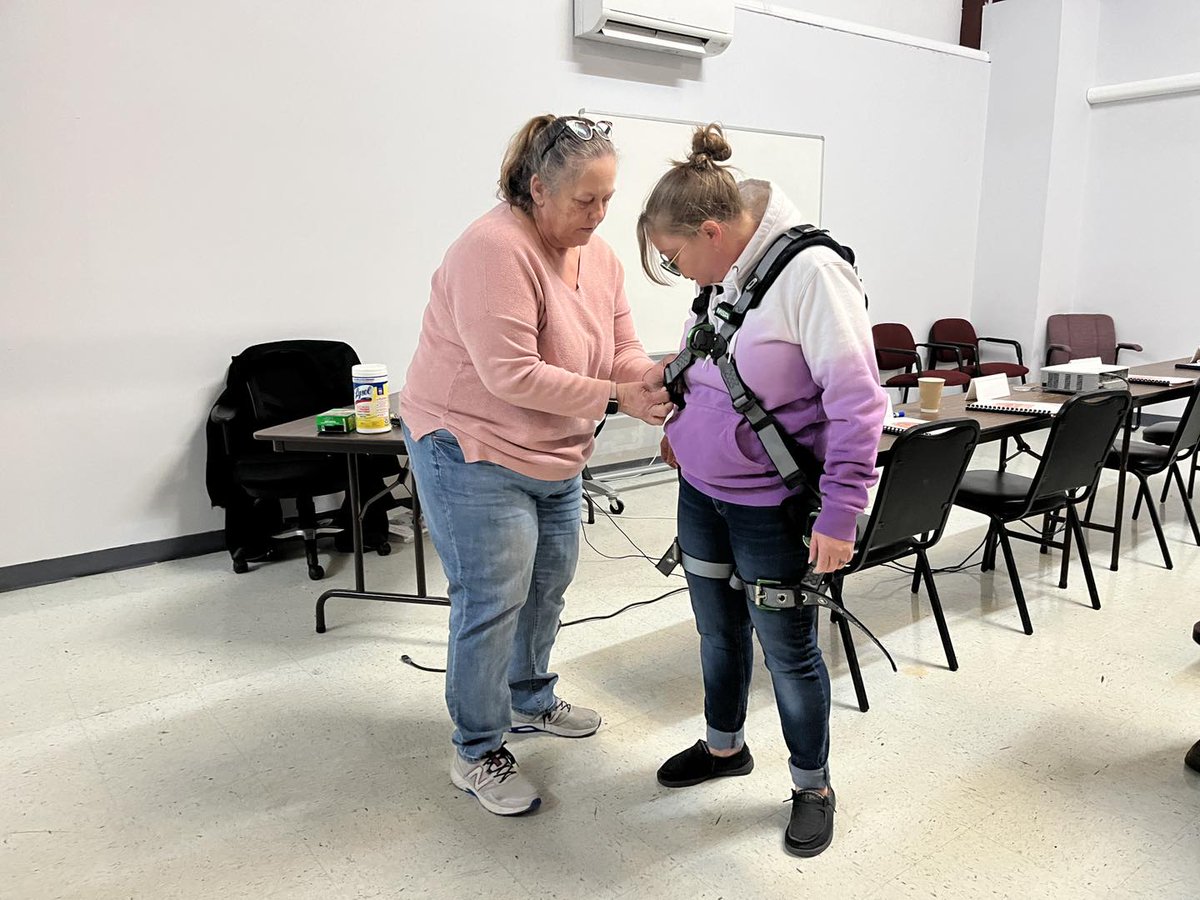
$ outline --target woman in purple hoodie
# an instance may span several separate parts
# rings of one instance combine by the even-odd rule
[[[662,456],[679,470],[678,534],[701,644],[707,736],[661,765],[657,780],[666,787],[684,787],[717,777],[749,774],[754,764],[743,734],[753,659],[752,631],[757,632],[773,682],[793,783],[793,808],[783,840],[788,851],[799,856],[819,855],[832,841],[835,800],[828,773],[830,688],[828,673],[817,642],[817,607],[764,608],[755,601],[753,586],[762,581],[796,586],[808,569],[825,574],[847,564],[853,555],[856,518],[866,508],[868,488],[875,482],[874,460],[888,401],[879,381],[862,287],[851,265],[829,247],[814,246],[793,257],[732,338],[728,351],[744,383],[786,432],[820,462],[820,506],[807,494],[786,486],[748,420],[733,407],[727,385],[713,360],[701,357],[683,372],[685,405],[667,422]],[[805,220],[776,185],[763,181],[736,181],[724,165],[732,151],[718,124],[696,129],[688,159],[675,163],[650,193],[637,225],[644,270],[651,279],[667,284],[663,271],[712,288],[708,321],[718,301],[735,305],[755,266],[775,238]],[[732,587],[728,576],[734,572],[750,591]]]

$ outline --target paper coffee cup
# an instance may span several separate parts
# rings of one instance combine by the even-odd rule
[[[946,379],[938,377],[922,377],[918,379],[919,405],[920,411],[924,413],[937,413],[940,409],[941,398]]]

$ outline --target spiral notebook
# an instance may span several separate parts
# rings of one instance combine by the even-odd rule
[[[887,434],[899,435],[908,429],[922,424],[926,424],[927,420],[915,417],[893,417],[885,418],[883,425],[883,432]]]
[[[984,403],[966,403],[966,409],[970,411],[1005,413],[1033,416],[1054,416],[1060,411],[1062,404],[1053,402],[1033,402],[997,400]]]
[[[1155,376],[1129,375],[1127,379],[1131,384],[1142,384],[1158,386],[1174,386],[1191,383],[1196,379],[1185,377]],[[1200,369],[1200,363],[1196,366]]]

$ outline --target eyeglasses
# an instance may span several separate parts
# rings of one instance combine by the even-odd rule
[[[674,256],[669,259],[664,254],[660,252],[660,265],[666,272],[677,277],[683,277],[681,270],[677,267],[676,262],[686,245],[686,240],[680,247]]]
[[[559,130],[547,145],[542,155],[543,160],[561,137],[569,132],[579,139],[586,141],[590,140],[597,135],[606,140],[611,140],[612,122],[607,120],[593,121],[580,117],[564,117],[559,120]]]

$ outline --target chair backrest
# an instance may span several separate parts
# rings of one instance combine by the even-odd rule
[[[941,342],[960,343],[973,345],[977,344],[977,333],[969,321],[961,318],[946,318],[935,321],[931,327],[929,335],[929,342]],[[944,349],[931,350],[938,362],[957,362],[954,351]],[[976,362],[974,349],[962,348],[962,359],[965,364],[972,364]]]
[[[360,360],[350,345],[338,341],[290,340],[252,346],[231,361],[228,385],[237,392],[237,385],[244,385],[244,404],[239,400],[240,411],[249,414],[244,418],[256,430],[335,408],[353,405],[352,368]]]
[[[1099,357],[1104,364],[1115,364],[1117,355],[1117,345],[1115,325],[1111,316],[1104,314],[1058,314],[1047,317],[1047,344],[1059,344],[1070,347],[1070,354],[1057,350],[1051,350],[1047,356],[1047,365],[1063,364],[1073,359]]]
[[[948,419],[916,426],[899,435],[893,444],[876,495],[872,511],[859,542],[859,553],[865,556],[870,550],[910,540],[923,546],[930,546],[940,539],[960,484],[980,435],[979,423],[970,419]]]
[[[1084,491],[1093,485],[1112,447],[1114,440],[1132,405],[1132,398],[1128,390],[1104,390],[1076,394],[1064,402],[1051,427],[1037,472],[1034,476],[1027,500],[1030,507],[1039,499],[1067,491]]]
[[[908,354],[891,353],[879,348],[891,348],[916,352],[915,341],[908,327],[901,323],[880,323],[872,326],[872,331],[877,367],[880,371],[905,369],[919,360]]]
[[[1200,381],[1197,381],[1176,431],[1170,449],[1170,453],[1172,457],[1182,451],[1196,447],[1200,440]]]

